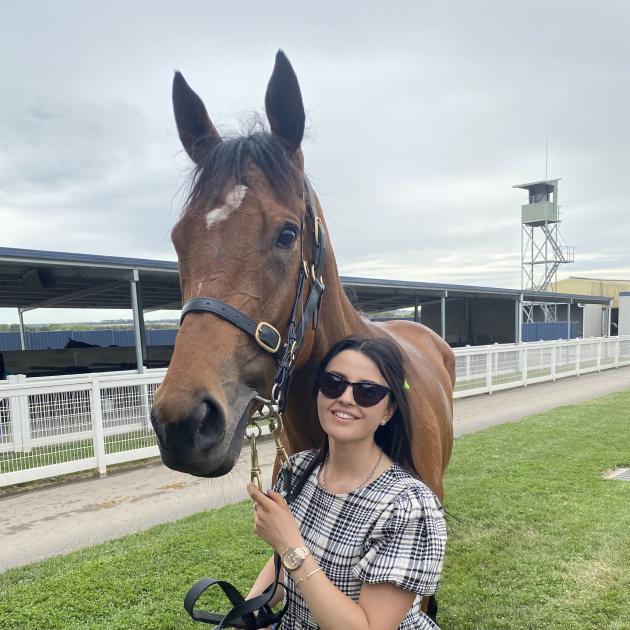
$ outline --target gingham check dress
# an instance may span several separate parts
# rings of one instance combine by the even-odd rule
[[[446,528],[442,506],[430,488],[393,464],[388,470],[370,484],[347,494],[330,494],[318,484],[316,468],[290,506],[307,546],[329,579],[344,593],[358,603],[362,584],[389,582],[418,595],[398,630],[430,630],[438,628],[421,610],[421,595],[434,594],[438,589],[446,542]],[[317,625],[289,573],[285,571],[285,598],[286,610],[280,627],[284,630],[318,630]],[[294,471],[291,477],[292,486],[316,456],[316,451],[304,451],[291,456]],[[283,466],[273,489],[284,494],[286,470]]]

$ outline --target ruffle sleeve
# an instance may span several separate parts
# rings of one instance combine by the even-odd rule
[[[362,582],[369,583],[390,582],[404,589],[423,595],[433,594],[437,591],[443,564],[447,535],[443,510],[438,500],[428,488],[419,485],[409,487],[392,501],[388,505],[379,518],[366,542],[366,548],[363,557],[353,568],[353,575]]]

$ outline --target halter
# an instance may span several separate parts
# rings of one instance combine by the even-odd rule
[[[218,299],[209,297],[198,297],[188,300],[183,307],[180,322],[180,327],[188,313],[212,313],[231,323],[252,337],[261,348],[275,357],[278,363],[269,400],[257,395],[255,408],[266,407],[267,411],[261,419],[268,419],[278,448],[278,453],[285,462],[287,458],[278,437],[282,428],[281,415],[285,408],[287,394],[295,367],[295,362],[300,350],[305,334],[307,325],[310,321],[314,331],[317,327],[324,288],[323,273],[326,260],[327,239],[321,221],[316,213],[315,193],[305,173],[302,197],[306,207],[305,217],[311,221],[313,227],[310,265],[304,258],[303,248],[305,221],[301,221],[300,240],[302,251],[302,262],[297,283],[296,295],[286,332],[286,340],[283,345],[281,332],[268,321],[255,321],[241,311]],[[248,436],[252,442],[252,460],[255,453],[255,433]],[[304,302],[305,286],[310,278],[310,287],[308,294]],[[254,466],[252,462],[252,479],[254,476]]]

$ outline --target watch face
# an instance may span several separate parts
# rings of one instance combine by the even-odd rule
[[[286,568],[290,570],[297,568],[302,562],[302,558],[298,554],[296,550],[291,550],[287,552],[284,558],[284,563]]]
[[[288,549],[283,556],[282,561],[285,568],[289,570],[293,570],[299,567],[303,562],[307,554],[306,554],[302,548],[298,548],[294,549]]]

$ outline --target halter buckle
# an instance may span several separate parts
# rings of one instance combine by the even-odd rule
[[[257,324],[254,336],[257,343],[265,350],[273,354],[277,352],[281,344],[281,336],[278,330],[273,326],[266,322],[262,321]],[[270,333],[275,336],[275,344],[269,343],[263,339],[263,336],[267,336],[267,341]]]
[[[321,228],[322,230],[322,222],[320,218],[319,217],[315,217],[314,230],[315,241],[318,246],[320,243],[319,236],[319,232]]]
[[[311,265],[311,278],[314,283],[318,283],[323,286],[323,278],[321,275],[318,279],[315,268],[315,264]]]

